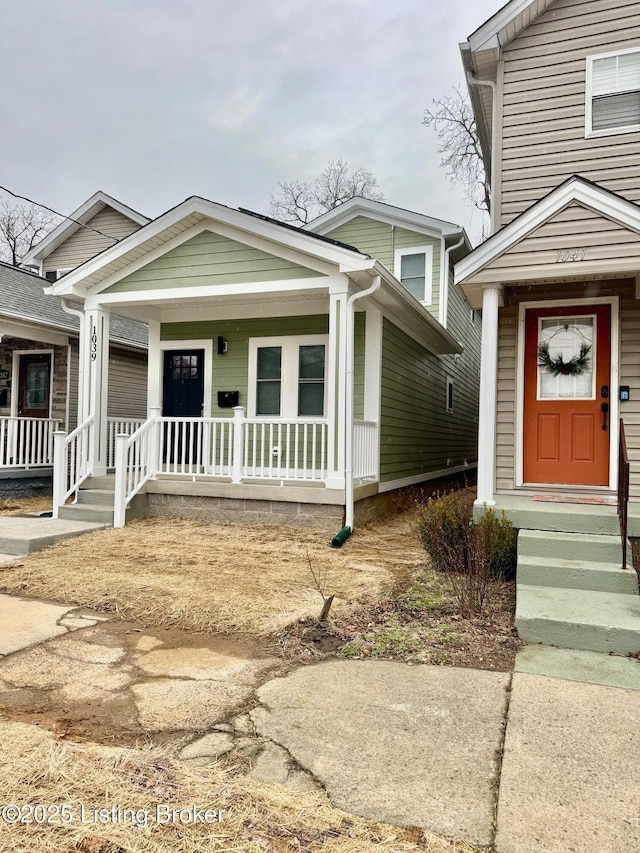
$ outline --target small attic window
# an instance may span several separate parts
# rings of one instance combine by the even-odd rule
[[[47,271],[45,274],[45,278],[47,281],[54,282],[57,280],[58,275],[56,270],[50,270],[52,271]]]
[[[402,249],[396,249],[394,259],[394,274],[422,305],[432,305],[432,282],[433,246],[420,246]]]
[[[640,49],[635,48],[614,53],[601,54],[587,57],[587,72],[586,137],[626,133],[640,130]]]

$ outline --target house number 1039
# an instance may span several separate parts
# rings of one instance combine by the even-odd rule
[[[577,248],[573,249],[561,249],[556,252],[556,263],[581,261],[585,259],[587,250],[586,248]]]
[[[91,360],[95,361],[97,357],[97,345],[98,339],[97,337],[96,326],[94,326],[92,331],[91,340]]]

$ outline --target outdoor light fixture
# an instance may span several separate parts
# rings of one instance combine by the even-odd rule
[[[217,336],[217,355],[224,355],[227,351],[227,341],[221,336]]]

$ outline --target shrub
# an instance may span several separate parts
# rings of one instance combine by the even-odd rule
[[[418,530],[423,546],[433,562],[434,567],[445,575],[447,584],[464,616],[481,613],[488,596],[492,579],[503,580],[515,577],[516,557],[516,533],[503,511],[499,517],[494,510],[487,508],[476,525],[472,521],[472,508],[459,493],[452,493],[428,500],[419,515]]]

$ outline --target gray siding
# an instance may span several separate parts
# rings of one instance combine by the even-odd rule
[[[380,457],[381,482],[386,483],[459,466],[474,463],[476,458],[477,408],[477,392],[471,399],[460,377],[459,369],[452,357],[440,359],[430,354],[386,318],[383,324],[383,348]],[[446,378],[448,374],[454,379],[454,409],[452,413],[446,413]]]
[[[66,240],[51,253],[43,262],[43,273],[54,270],[75,268],[100,252],[114,245],[114,241],[110,237],[120,240],[139,229],[139,225],[112,208],[106,207],[85,224],[110,236],[104,236],[86,228],[79,228]]]
[[[637,179],[639,132],[585,139],[586,55],[640,46],[640,6],[633,0],[558,0],[505,49],[501,78],[502,139],[498,149],[500,157],[500,184],[496,190],[499,208],[498,223],[504,225],[573,174],[579,174],[633,201],[640,201],[640,184]]]
[[[147,418],[147,359],[146,355],[119,349],[111,345],[109,353],[109,379],[107,413],[109,417]]]

